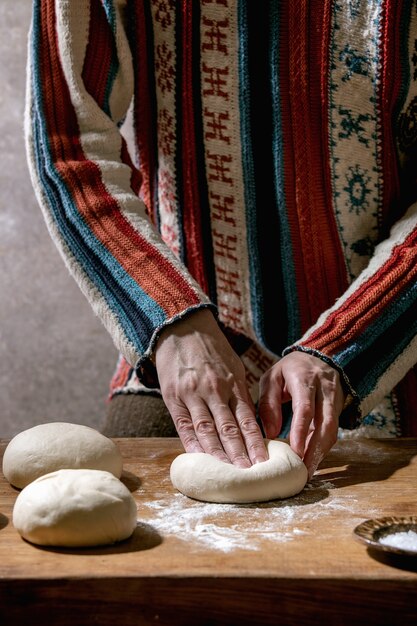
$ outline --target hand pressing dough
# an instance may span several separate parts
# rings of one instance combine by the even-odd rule
[[[308,476],[307,468],[295,452],[285,442],[273,440],[265,440],[269,456],[267,461],[254,465],[249,468],[240,468],[234,465],[223,462],[208,454],[202,453],[188,453],[182,454],[175,458],[171,466],[170,472],[172,484],[181,492],[188,497],[207,502],[224,503],[242,503],[259,502],[292,496],[300,492],[305,486]]]
[[[94,469],[108,471],[119,478],[122,472],[122,457],[120,451],[114,442],[94,429],[83,425],[61,422],[37,425],[20,433],[11,440],[5,451],[3,459],[3,473],[6,479],[17,488],[23,488],[34,480],[43,475],[59,469]]]
[[[137,509],[134,498],[126,486],[111,473],[99,470],[64,469],[43,476],[26,486],[17,497],[13,511],[13,524],[23,538],[34,544],[69,547],[83,547],[110,544],[128,538],[133,532],[136,526]]]

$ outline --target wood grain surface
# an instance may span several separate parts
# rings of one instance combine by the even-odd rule
[[[417,439],[380,440],[344,439],[337,444],[302,493],[290,499],[255,505],[217,505],[193,501],[175,491],[169,480],[169,465],[182,449],[178,439],[117,439],[124,459],[123,481],[133,493],[138,507],[138,527],[129,540],[113,546],[79,550],[37,547],[22,540],[12,525],[12,508],[18,492],[0,476],[0,624],[118,625],[122,626],[155,624],[198,625],[239,624],[335,624],[400,625],[417,624],[417,559],[399,559],[371,552],[352,535],[355,526],[366,519],[387,516],[417,514]],[[8,443],[2,441],[1,452]]]

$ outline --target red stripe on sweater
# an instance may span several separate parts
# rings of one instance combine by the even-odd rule
[[[102,6],[100,0],[90,0],[90,10],[89,33],[88,41],[82,75],[83,80],[87,90],[101,107],[104,107],[107,83],[112,59],[113,47],[113,43],[106,33],[107,24],[105,14]]]
[[[142,182],[140,194],[155,224],[156,223],[155,190],[156,155],[155,148],[156,144],[155,125],[152,113],[152,93],[155,97],[153,84],[151,80],[149,66],[150,60],[147,45],[149,34],[147,30],[144,4],[142,0],[136,0],[133,8],[135,31],[132,44],[134,59],[135,83],[135,97],[134,112],[136,139],[142,178]]]
[[[365,330],[377,317],[376,311],[380,311],[382,306],[389,304],[409,283],[410,278],[400,260],[402,253],[413,240],[409,238],[402,246],[397,247],[389,264],[368,281],[336,312],[328,318],[324,326],[310,336],[305,344],[318,350],[324,350],[328,353],[335,354],[344,346],[347,341]],[[381,35],[381,75],[379,101],[380,124],[379,129],[381,140],[379,145],[383,145],[385,149],[380,151],[381,167],[381,175],[383,182],[383,197],[379,214],[379,221],[382,232],[386,231],[385,216],[391,207],[393,202],[398,201],[399,187],[396,146],[393,134],[393,111],[398,98],[401,85],[400,32],[402,7],[392,0],[386,0],[382,14]],[[386,293],[382,300],[378,300],[376,309],[375,304],[380,290]],[[411,248],[407,254],[412,253]]]
[[[284,167],[284,191],[291,237],[291,250],[301,253],[297,256],[293,255],[293,259],[295,271],[295,279],[298,298],[298,310],[302,330],[308,328],[311,324],[309,311],[308,290],[304,278],[303,262],[301,256],[302,252],[301,237],[296,210],[297,201],[294,181],[296,176],[294,147],[293,142],[293,119],[291,107],[289,53],[289,43],[290,35],[288,27],[289,13],[293,9],[284,1],[280,10],[280,46],[279,54],[280,64],[279,73],[280,85],[281,119]]]
[[[181,9],[183,54],[182,61],[182,87],[180,96],[182,105],[182,138],[181,147],[183,182],[183,202],[182,206],[184,231],[184,248],[187,252],[186,260],[188,269],[207,294],[209,289],[207,278],[204,268],[203,252],[204,248],[201,227],[201,213],[198,180],[198,164],[195,140],[195,111],[194,111],[192,62],[193,52],[193,0],[183,0]]]
[[[296,278],[302,318],[302,332],[315,322],[322,311],[328,308],[347,287],[346,271],[331,202],[330,172],[329,167],[328,134],[328,53],[330,26],[330,0],[318,1],[301,0],[290,7],[286,2],[284,24],[288,19],[288,39],[282,43],[288,47],[288,86],[291,105],[289,113],[292,135],[289,141],[285,141],[285,150],[292,140],[293,146],[293,161],[285,174],[286,179],[292,176],[293,191],[287,199],[293,244],[293,249],[300,254],[295,258]]]
[[[414,282],[417,276],[417,233],[413,232],[405,239],[404,243],[395,247],[388,261],[373,275],[366,281],[333,313],[326,320],[302,345],[324,352],[329,356],[338,352],[347,344],[371,326],[374,321],[378,319],[379,313],[400,297],[401,293]]]
[[[134,229],[121,213],[115,199],[109,194],[102,181],[100,169],[94,162],[87,160],[80,143],[79,128],[63,73],[61,65],[55,29],[55,12],[53,0],[46,0],[42,5],[42,40],[45,44],[41,50],[42,83],[44,87],[45,98],[43,102],[48,129],[49,140],[56,169],[72,194],[76,206],[95,236],[107,249],[145,292],[163,308],[168,316],[172,316],[199,301],[194,291],[190,286],[167,260]]]

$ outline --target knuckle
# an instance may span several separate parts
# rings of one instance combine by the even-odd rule
[[[179,434],[184,434],[184,435],[190,432],[194,432],[194,429],[192,421],[190,417],[188,416],[183,415],[181,416],[174,416],[174,422],[177,430]]]
[[[197,439],[191,419],[187,418],[181,418],[175,421],[176,429],[181,440],[186,450],[190,449],[194,446],[197,441]]]
[[[207,377],[206,382],[207,390],[211,396],[221,396],[224,386],[224,382],[213,376],[214,377]]]
[[[196,442],[196,437],[195,437],[190,434],[183,434],[185,433],[181,434],[181,441],[182,441],[185,448],[189,447],[190,446]]]
[[[261,455],[265,453],[265,446],[263,442],[254,441],[246,445],[249,454],[254,453],[256,456],[260,451]]]
[[[210,395],[220,398],[224,398],[229,396],[228,390],[231,385],[231,379],[230,375],[223,378],[219,377],[216,373],[212,372],[211,375],[207,376],[205,382]]]
[[[335,396],[338,388],[338,381],[334,379],[329,380],[329,379],[325,380],[324,380],[322,385],[323,391],[326,395],[333,397]]]
[[[189,393],[193,393],[197,390],[199,382],[197,377],[194,371],[188,368],[183,368],[180,374],[179,384],[180,394]]]
[[[210,435],[215,433],[215,428],[212,420],[211,420],[206,417],[198,417],[200,418],[195,418],[194,422],[195,432],[199,435]]]
[[[227,438],[235,438],[239,437],[239,429],[236,423],[230,422],[229,421],[219,425],[219,433],[222,437]]]
[[[245,418],[240,421],[240,427],[243,433],[249,435],[253,434],[257,434],[259,431],[259,427],[254,418],[248,418]]]

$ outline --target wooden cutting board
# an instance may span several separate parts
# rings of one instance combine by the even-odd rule
[[[417,439],[387,440],[344,439],[337,444],[302,493],[291,499],[255,505],[217,505],[193,501],[176,492],[169,480],[169,464],[182,449],[178,439],[117,439],[124,458],[123,482],[131,489],[138,505],[138,526],[132,538],[115,546],[76,550],[39,548],[22,540],[11,524],[13,504],[18,492],[0,476],[0,624],[108,625],[169,624],[325,624],[417,624],[417,560],[395,560],[369,552],[352,534],[355,526],[366,519],[395,515],[417,515]]]

